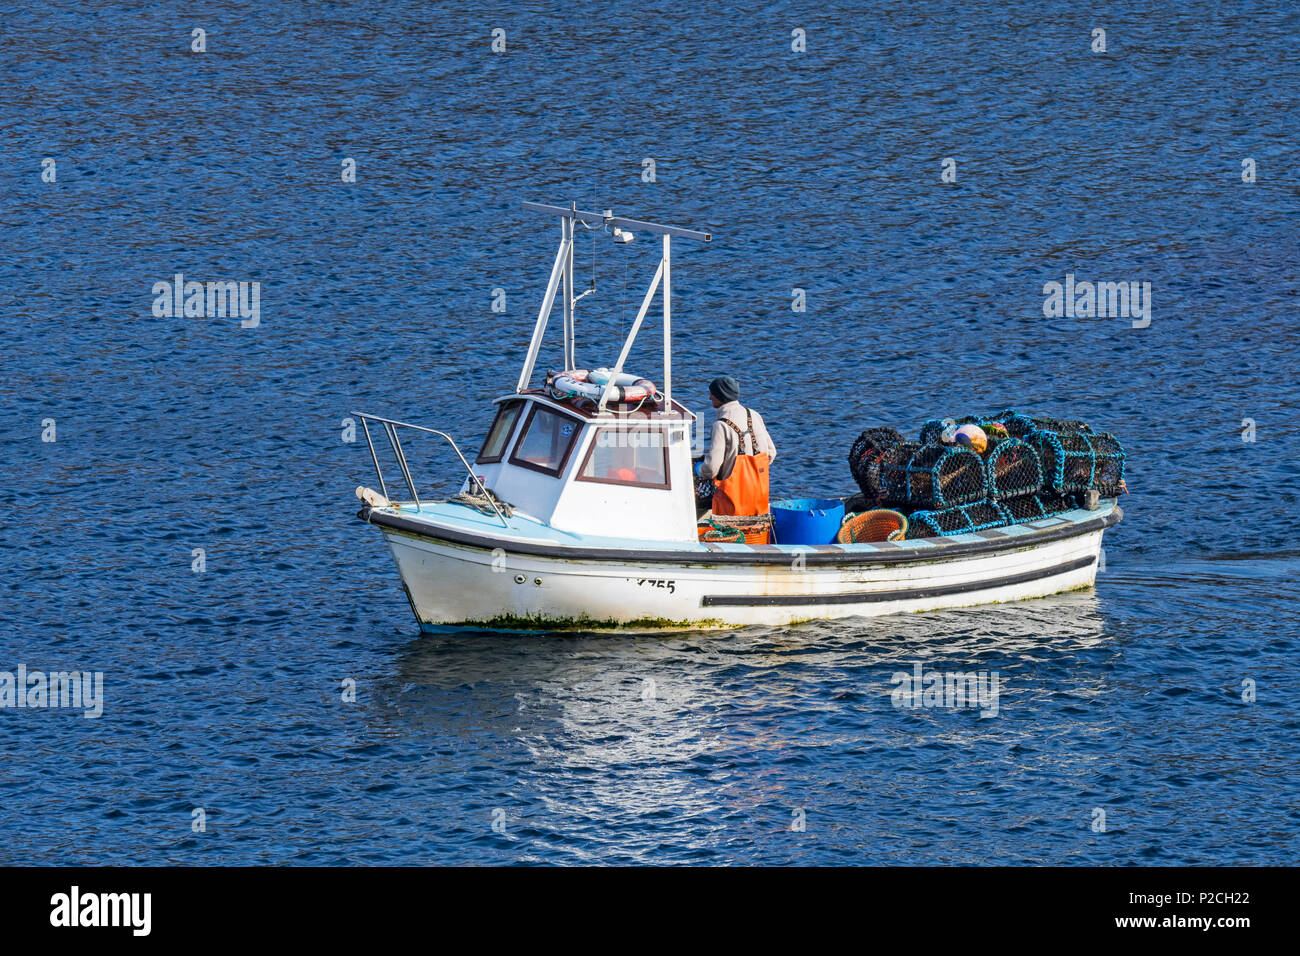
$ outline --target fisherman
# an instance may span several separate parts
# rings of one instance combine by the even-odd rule
[[[711,402],[717,412],[709,451],[697,467],[697,477],[713,480],[712,510],[715,515],[766,515],[769,511],[769,466],[777,453],[760,414],[739,404],[739,382],[734,377],[725,376],[714,379],[709,386]]]

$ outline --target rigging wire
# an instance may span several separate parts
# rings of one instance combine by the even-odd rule
[[[623,331],[627,329],[626,317],[626,294],[629,264],[625,259],[625,270],[622,287],[622,323],[619,331]]]

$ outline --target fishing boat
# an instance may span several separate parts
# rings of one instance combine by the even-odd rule
[[[710,233],[566,207],[525,202],[524,209],[560,219],[561,238],[522,368],[512,391],[496,399],[493,423],[472,463],[446,431],[357,411],[380,488],[358,487],[362,520],[378,528],[392,554],[413,614],[426,632],[455,626],[518,629],[688,628],[786,624],[807,620],[934,610],[1041,597],[1094,585],[1104,531],[1122,519],[1116,499],[1094,497],[1083,507],[1020,524],[932,538],[807,545],[702,541],[699,536],[692,459],[696,415],[672,397],[671,248],[673,238],[709,242]],[[643,232],[659,237],[663,253],[613,366],[579,369],[575,355],[575,306],[574,243],[586,232],[624,242]],[[459,493],[445,500],[422,500],[401,437],[428,434],[450,445],[466,474]],[[663,346],[662,387],[623,368],[657,296],[661,307]],[[535,371],[556,297],[562,297],[563,368],[540,376]],[[371,428],[387,437],[386,462],[395,462],[404,493],[390,495]]]

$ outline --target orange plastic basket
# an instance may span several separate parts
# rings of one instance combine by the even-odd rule
[[[841,526],[836,538],[838,543],[855,543],[878,542],[903,539],[906,534],[908,523],[906,516],[897,511],[886,509],[877,509],[849,516]]]

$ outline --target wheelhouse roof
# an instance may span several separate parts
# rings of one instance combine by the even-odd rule
[[[515,400],[524,400],[550,407],[587,422],[596,423],[632,423],[648,425],[663,425],[694,421],[696,417],[689,409],[674,400],[670,411],[660,411],[656,408],[637,408],[633,405],[626,411],[620,405],[608,409],[603,413],[597,413],[597,404],[594,400],[582,397],[556,398],[543,388],[534,388],[517,393],[513,392],[495,399],[494,404]]]

